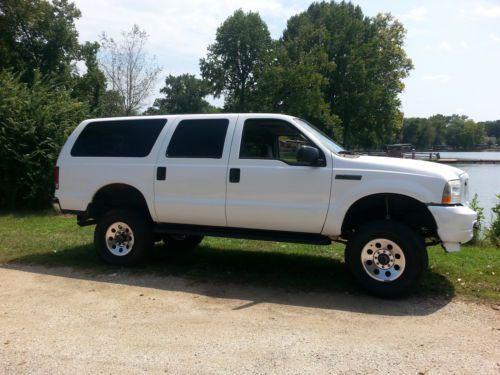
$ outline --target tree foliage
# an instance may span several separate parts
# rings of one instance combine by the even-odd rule
[[[72,62],[77,59],[79,51],[78,35],[74,22],[81,14],[74,4],[64,0],[54,0],[50,2],[43,0],[1,0],[0,5],[0,69],[13,68],[21,73],[21,77],[24,82],[32,83],[36,70],[45,75],[56,77],[61,81],[68,81],[72,72]]]
[[[87,42],[79,45],[75,21],[82,15],[74,4],[64,0],[56,0],[51,2],[44,0],[2,0],[0,4],[0,69],[8,69],[19,73],[22,81],[31,85],[36,74],[49,77],[52,83],[70,90],[73,97],[87,103],[91,114],[97,116],[101,114],[101,102],[105,89],[105,78],[97,63],[97,53],[99,49],[99,44],[95,42]],[[84,64],[85,73],[81,75],[76,66],[78,61]]]
[[[402,81],[413,67],[403,48],[405,28],[389,14],[380,14],[374,17],[366,17],[359,7],[351,3],[330,1],[314,3],[304,12],[290,18],[281,40],[272,42],[265,24],[256,13],[248,13],[238,10],[217,29],[215,44],[210,45],[207,57],[200,60],[200,67],[203,77],[210,82],[215,95],[225,94],[225,109],[237,111],[262,111],[285,112],[304,117],[338,138],[342,135],[344,145],[348,147],[376,147],[396,139],[401,128],[403,117],[398,96],[404,87]]]
[[[481,122],[480,124],[484,126],[487,134],[487,136],[491,137],[500,138],[500,120],[494,120],[496,121],[491,121]]]
[[[484,123],[477,123],[465,116],[455,115],[449,116],[439,115],[435,115],[428,118],[408,118],[404,120],[404,124],[401,133],[401,141],[405,143],[410,143],[420,150],[428,149],[437,146],[448,146],[455,149],[470,149],[479,144],[483,144],[486,135]]]
[[[1,69],[0,74],[0,158],[0,207],[40,207],[48,204],[51,194],[50,190],[55,162],[63,143],[76,124],[86,117],[87,110],[86,105],[72,98],[69,91],[62,89],[57,83],[47,78],[43,79],[39,73],[34,74],[31,86],[22,82],[20,76]]]
[[[227,18],[217,30],[215,42],[208,47],[208,56],[200,60],[200,68],[203,78],[210,82],[212,91],[215,96],[225,95],[225,109],[230,111],[245,112],[249,109],[249,101],[255,90],[255,72],[268,52],[271,44],[271,38],[267,26],[261,18],[258,13],[250,12],[246,13],[241,10],[235,11],[233,15]]]
[[[307,11],[294,16],[289,20],[282,39],[285,47],[291,51],[291,56],[296,56],[293,62],[297,63],[300,56],[298,49],[308,51],[318,45],[327,54],[328,60],[335,63],[335,68],[322,73],[329,82],[323,92],[325,100],[329,103],[332,112],[342,120],[343,142],[345,147],[369,147],[378,146],[393,139],[401,128],[403,116],[399,108],[400,104],[398,95],[404,88],[402,81],[408,74],[412,67],[411,60],[407,57],[403,47],[405,32],[403,25],[388,14],[380,14],[374,17],[364,16],[360,7],[346,2],[337,3],[333,1],[312,4]],[[297,45],[296,40],[303,41]],[[318,30],[323,31],[318,36]]]
[[[97,66],[96,55],[100,45],[96,43],[79,44],[75,23],[81,12],[68,0],[1,0],[0,8],[0,207],[34,207],[48,205],[54,164],[61,147],[69,133],[81,120],[89,115],[99,116],[105,84],[105,78]],[[82,75],[76,67],[79,61],[85,66]]]
[[[165,86],[160,89],[160,93],[164,94],[164,97],[155,99],[153,106],[147,110],[146,114],[172,114],[195,113],[203,113],[212,112],[216,109],[208,103],[205,99],[210,93],[210,86],[206,81],[197,78],[193,75],[189,74],[183,74],[178,76],[168,75],[165,80]]]
[[[129,116],[137,113],[154,88],[156,81],[161,70],[154,61],[149,58],[145,50],[145,45],[148,38],[147,33],[139,28],[140,27],[135,24],[129,32],[122,32],[120,41],[108,36],[104,33],[101,36],[101,43],[103,51],[100,61],[101,66],[108,81],[110,90],[117,94],[120,101],[116,104],[121,106],[122,115]]]
[[[256,73],[256,87],[255,94],[250,103],[250,108],[257,112],[271,112],[284,113],[303,118],[317,125],[329,134],[339,138],[341,134],[339,118],[331,112],[329,104],[325,101],[323,93],[328,83],[322,72],[327,72],[334,69],[335,65],[329,61],[326,55],[320,48],[316,47],[309,51],[300,51],[300,56],[292,59],[290,52],[276,41],[272,51],[268,57],[266,62]]]
[[[104,98],[106,94],[106,79],[104,74],[100,69],[98,64],[97,55],[100,47],[97,42],[87,42],[80,47],[79,58],[85,63],[86,71],[83,75],[76,75],[74,78],[72,96],[88,104],[90,114],[95,117],[98,117],[104,114],[108,111],[105,105]]]
[[[500,144],[500,120],[496,120],[494,121],[490,121],[480,122],[479,124],[483,126],[485,130],[487,138],[487,142],[489,146],[494,146],[492,145]]]
[[[500,195],[496,195],[497,201],[495,205],[492,209],[491,227],[488,231],[487,235],[491,242],[498,247],[500,247]]]

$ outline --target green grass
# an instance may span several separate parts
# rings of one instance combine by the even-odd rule
[[[198,281],[220,281],[262,286],[276,286],[292,290],[361,293],[345,271],[343,261],[343,245],[317,246],[270,242],[206,238],[198,249],[187,251],[171,251],[160,245],[156,245],[152,255],[143,266],[118,271],[138,274],[150,274],[183,276]],[[105,265],[97,258],[92,245],[93,227],[78,227],[73,216],[57,216],[49,212],[19,212],[14,214],[0,214],[0,263],[6,264],[11,263],[50,266],[66,266],[90,274],[117,272],[117,268]],[[459,253],[447,254],[438,246],[429,248],[430,268],[415,294],[419,296],[440,296],[448,298],[458,296],[496,303],[500,303],[500,249],[489,245],[463,246]]]

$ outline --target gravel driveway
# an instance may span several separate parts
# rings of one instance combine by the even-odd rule
[[[368,297],[337,294],[301,293],[254,286],[204,284],[174,277],[136,276],[121,272],[109,275],[91,276],[66,269],[20,266],[0,268],[0,374],[69,374],[92,373],[253,374],[273,373],[288,374],[332,374],[347,373],[376,374],[430,374],[434,373],[483,374],[500,374],[500,313],[495,307],[462,302],[413,299],[398,301],[385,301]]]

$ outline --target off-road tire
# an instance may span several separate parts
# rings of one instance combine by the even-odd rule
[[[94,242],[95,248],[99,256],[108,264],[124,266],[130,266],[139,264],[152,249],[153,243],[152,225],[147,216],[133,210],[127,209],[113,209],[104,214],[98,221],[94,233]],[[129,229],[118,239],[123,241],[121,246],[116,237],[121,230],[119,227]],[[123,252],[120,254],[120,248]],[[131,246],[126,247],[127,244]]]
[[[356,281],[369,293],[380,297],[389,298],[399,297],[407,294],[417,285],[428,265],[428,255],[423,238],[410,228],[398,222],[387,220],[381,220],[366,224],[355,230],[349,239],[345,251],[345,257],[346,265]]]

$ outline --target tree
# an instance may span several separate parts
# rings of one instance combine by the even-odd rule
[[[109,90],[118,93],[117,97],[121,102],[117,103],[121,108],[122,114],[127,116],[137,113],[154,88],[158,76],[161,70],[145,51],[145,47],[148,37],[145,31],[143,31],[135,24],[130,31],[121,33],[121,40],[116,40],[102,33],[101,38],[101,43],[103,51],[101,55],[100,64],[108,81]]]
[[[76,58],[79,52],[78,34],[76,30],[74,22],[81,14],[74,4],[64,0],[55,0],[51,2],[44,0],[1,0],[0,5],[0,69],[12,68],[21,73],[21,78],[24,82],[31,83],[35,75],[35,70],[39,71],[44,75],[50,75],[57,78],[61,82],[68,82],[72,71],[72,63]]]
[[[52,84],[59,86],[65,90],[71,90],[71,95],[78,100],[88,103],[90,112],[94,117],[100,115],[101,102],[105,87],[105,78],[98,66],[96,56],[99,49],[99,44],[95,42],[78,43],[78,33],[75,26],[75,20],[79,18],[81,14],[74,4],[64,0],[56,0],[51,2],[44,0],[1,0],[0,5],[0,69],[8,69],[14,72],[18,72],[21,80],[31,85],[36,74],[40,73],[43,77],[48,76]],[[83,75],[76,67],[78,62],[83,62],[85,66]]]
[[[269,50],[271,39],[267,26],[258,14],[251,12],[245,13],[240,9],[224,21],[222,25],[217,29],[215,42],[208,47],[208,54],[206,58],[200,60],[200,68],[203,78],[210,82],[212,91],[215,96],[225,95],[225,110],[243,112],[248,110],[248,103],[255,89],[255,71],[262,62]]]
[[[484,125],[477,124],[466,116],[453,115],[449,117],[449,123],[447,127],[447,144],[455,148],[465,149],[469,149],[478,144],[483,143],[485,135]]]
[[[342,124],[344,146],[370,148],[392,141],[398,135],[403,120],[398,95],[404,88],[402,81],[408,74],[412,65],[403,48],[405,32],[403,25],[387,14],[370,17],[364,16],[360,7],[346,2],[337,3],[333,1],[312,4],[307,11],[294,16],[289,20],[282,39],[285,47],[292,52],[297,45],[293,40],[304,40],[299,46],[307,51],[315,45],[322,45],[329,59],[335,63],[335,69],[324,73],[329,85],[323,90],[324,99],[329,103],[332,113],[340,117]],[[325,30],[321,38],[314,38],[314,33],[320,29]],[[290,56],[300,56],[296,53]]]
[[[51,192],[53,169],[60,150],[64,142],[76,125],[87,116],[87,109],[86,104],[73,99],[68,91],[60,87],[59,83],[47,78],[41,78],[40,73],[34,73],[32,85],[21,82],[20,74],[14,74],[6,70],[0,70],[0,139],[0,207],[12,209],[19,207],[42,207],[48,205]]]
[[[183,74],[178,76],[168,75],[165,80],[165,86],[160,91],[166,97],[156,99],[152,107],[147,110],[146,114],[168,114],[201,113],[214,112],[215,108],[206,101],[205,97],[210,94],[210,85],[205,81],[197,78],[191,74]]]
[[[273,112],[284,113],[300,117],[316,125],[329,134],[337,138],[341,135],[338,117],[332,114],[328,103],[324,100],[323,91],[328,82],[323,73],[335,68],[334,64],[329,61],[326,55],[321,49],[316,47],[312,50],[307,52],[301,51],[301,56],[293,61],[287,49],[282,46],[280,42],[275,42],[272,51],[268,56],[267,61],[256,72],[256,90],[250,103],[250,109],[260,112]]]
[[[103,93],[102,100],[100,110],[100,116],[105,117],[114,117],[123,116],[124,113],[123,108],[123,99],[121,95],[116,91],[108,90]]]
[[[401,138],[403,142],[413,144],[417,149],[422,150],[438,145],[447,145],[459,149],[471,149],[476,145],[484,142],[486,134],[484,123],[477,123],[465,116],[456,115],[446,116],[438,114],[427,118],[408,118],[404,120],[404,124],[401,133]]]
[[[449,116],[446,116],[439,114],[429,117],[428,122],[433,127],[435,136],[434,141],[431,145],[445,145],[447,142],[447,137],[446,133],[447,131],[447,127],[449,123]]]
[[[485,127],[487,134],[489,137],[493,137],[500,138],[500,120],[495,120],[497,121],[487,121],[482,123]]]
[[[428,119],[424,118],[408,118],[404,119],[403,126],[401,131],[402,135],[402,142],[411,144],[418,150],[424,150],[428,148],[434,144],[435,138],[435,133]]]
[[[74,78],[72,96],[83,102],[87,102],[89,107],[89,111],[92,116],[98,117],[104,114],[104,106],[103,102],[106,89],[106,79],[103,72],[99,68],[97,58],[97,54],[100,47],[97,42],[87,42],[80,47],[79,55],[80,59],[84,61],[86,66],[86,72],[82,75],[76,75]]]

